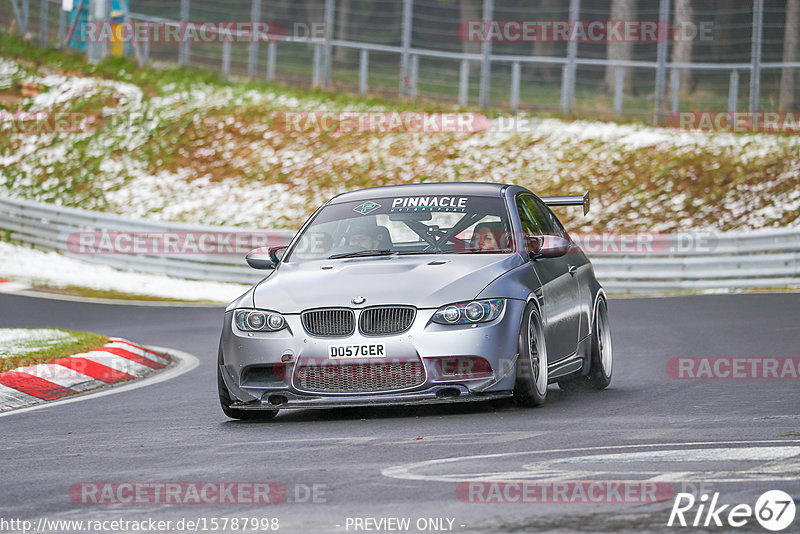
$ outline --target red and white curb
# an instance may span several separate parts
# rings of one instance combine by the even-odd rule
[[[120,338],[109,338],[109,342],[105,345],[89,352],[76,354],[50,363],[20,367],[0,374],[0,412],[29,406],[55,400],[86,391],[106,387],[116,383],[141,377],[166,367],[172,361],[168,355],[157,353]]]

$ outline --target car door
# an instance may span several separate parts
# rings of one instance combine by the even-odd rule
[[[580,325],[580,291],[578,281],[571,269],[577,267],[569,263],[572,255],[570,252],[562,256],[553,258],[540,258],[529,262],[529,269],[534,270],[542,286],[544,303],[543,320],[549,362],[552,363],[568,357],[576,352]],[[524,236],[554,235],[566,237],[562,229],[553,222],[554,217],[543,203],[531,195],[520,194],[516,202]]]

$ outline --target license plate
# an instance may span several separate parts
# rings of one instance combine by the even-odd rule
[[[381,343],[375,343],[371,344],[347,344],[329,345],[329,359],[335,359],[360,358],[381,358],[386,357],[385,344]]]

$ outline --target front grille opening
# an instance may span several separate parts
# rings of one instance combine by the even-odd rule
[[[323,337],[344,337],[352,335],[355,329],[355,320],[352,310],[346,309],[337,309],[333,309],[313,310],[304,312],[300,315],[304,329],[311,335]]]
[[[417,386],[425,382],[425,373],[422,363],[418,361],[358,364],[343,364],[335,363],[320,365],[312,364],[298,366],[295,371],[295,386],[304,391],[323,393],[363,393],[393,391]]]
[[[406,306],[382,306],[378,307],[367,308],[362,311],[359,320],[359,328],[362,334],[369,336],[375,336],[399,334],[409,329],[413,322],[416,312],[415,308]]]

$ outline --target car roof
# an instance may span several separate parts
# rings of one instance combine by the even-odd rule
[[[510,186],[506,184],[476,182],[445,182],[441,183],[424,183],[388,186],[369,188],[340,194],[329,201],[330,205],[346,202],[368,200],[378,197],[427,195],[460,195],[483,196],[501,197],[504,189]]]

